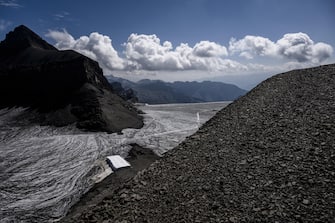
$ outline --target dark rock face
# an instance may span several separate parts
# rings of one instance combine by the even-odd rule
[[[123,88],[121,83],[117,82],[113,82],[109,83],[111,84],[113,91],[119,95],[122,98],[127,101],[136,102],[138,102],[138,99],[135,92],[130,88]]]
[[[102,69],[99,67],[98,63],[80,54],[70,50],[66,51],[60,51],[56,49],[26,27],[22,25],[6,35],[6,39],[0,43],[0,108],[17,106],[30,107],[41,112],[41,119],[43,123],[57,125],[63,125],[77,122],[78,126],[89,130],[98,131],[106,131],[113,132],[122,130],[123,128],[132,127],[138,128],[142,126],[142,119],[138,116],[137,111],[134,107],[113,93],[110,85],[103,75]],[[60,109],[63,111],[58,116],[63,116],[65,120],[58,120],[50,119],[48,114]]]
[[[84,212],[80,217],[65,222],[103,222],[104,220],[112,222],[282,222],[334,222],[335,216],[335,79],[335,64],[306,69],[297,70],[277,75],[263,82],[246,95],[240,98],[219,112],[195,133],[178,146],[122,187],[117,193],[101,202],[98,206]]]

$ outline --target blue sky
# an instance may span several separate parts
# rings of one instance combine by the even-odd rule
[[[128,77],[132,79],[147,77],[155,79],[173,80],[224,79],[229,76],[238,79],[250,79],[250,83],[260,74],[271,74],[295,68],[305,67],[334,62],[335,32],[335,1],[331,0],[145,0],[108,0],[84,1],[0,0],[0,40],[4,39],[6,33],[18,25],[24,24],[60,49],[73,49],[97,60],[103,68],[106,74]]]

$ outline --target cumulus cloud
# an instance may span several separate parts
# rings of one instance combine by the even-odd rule
[[[156,35],[131,34],[125,44],[125,54],[128,61],[128,66],[133,69],[156,70],[198,70],[221,71],[227,68],[242,68],[243,66],[237,62],[225,59],[222,58],[228,55],[227,50],[225,47],[213,42],[207,41],[203,41],[196,43],[194,47],[191,47],[187,44],[183,43],[173,49],[171,42],[166,41],[162,43]]]
[[[75,40],[65,29],[61,31],[49,30],[49,32],[45,35],[50,38],[51,38],[55,41],[56,41],[55,47],[62,50],[64,49],[68,49],[72,48],[75,44]]]
[[[258,36],[246,36],[242,39],[238,40],[232,38],[229,43],[229,49],[232,54],[238,53],[239,55],[248,59],[251,59],[255,56],[263,56],[278,57],[295,61],[300,62],[305,62],[320,63],[331,57],[333,52],[333,48],[329,45],[321,42],[315,44],[313,41],[307,34],[299,32],[300,33],[290,33],[286,34],[280,39],[275,42],[273,42],[267,38],[262,37]]]
[[[111,38],[107,36],[94,32],[87,36],[82,36],[76,39],[64,29],[60,31],[51,30],[45,35],[55,41],[55,46],[62,50],[71,49],[83,54],[99,62],[105,73],[109,74],[114,71],[147,74],[151,73],[177,71],[197,71],[205,73],[235,73],[266,72],[275,70],[312,66],[320,63],[332,56],[333,49],[330,45],[321,42],[315,43],[307,34],[301,33],[292,33],[286,34],[280,39],[274,42],[267,38],[249,35],[239,40],[232,38],[229,43],[229,54],[226,47],[217,43],[206,40],[198,42],[193,47],[186,43],[182,43],[174,47],[172,43],[168,41],[161,41],[157,35],[131,34],[123,45],[124,49],[121,57],[113,47]],[[279,62],[274,63],[270,66],[265,64],[258,64],[253,61],[243,64],[237,61],[229,59],[230,56],[235,54],[251,60],[257,56],[272,58]]]
[[[50,30],[46,35],[46,36],[53,39],[56,43],[55,45],[58,49],[63,50],[71,49],[76,51],[94,60],[98,61],[101,67],[105,70],[111,71],[112,70],[121,70],[125,68],[125,61],[119,56],[117,51],[113,48],[112,44],[112,40],[107,36],[94,32],[87,36],[81,36],[80,38],[76,39],[65,30],[60,31]]]
[[[155,35],[131,34],[126,43],[124,43],[125,50],[124,52],[125,58],[121,58],[116,50],[112,47],[112,41],[109,37],[96,32],[92,33],[88,36],[82,36],[76,39],[65,30],[57,31],[51,30],[45,35],[56,42],[55,47],[62,50],[71,49],[83,54],[93,59],[98,61],[101,67],[108,72],[115,70],[139,70],[156,71],[167,70],[171,71],[190,70],[223,71],[229,69],[246,69],[243,65],[235,61],[222,58],[228,55],[226,47],[216,43],[208,41],[202,41],[191,47],[187,44],[183,43],[174,48],[171,42],[167,41],[161,43],[160,39]]]
[[[131,69],[157,70],[163,70],[161,69],[171,70],[182,69],[182,65],[178,59],[178,55],[172,51],[172,46],[171,42],[166,41],[161,45],[160,40],[156,35],[145,35],[131,34],[128,39],[126,43],[124,44],[125,48],[125,54],[128,61],[128,67]]]
[[[216,43],[208,41],[201,41],[195,45],[193,50],[194,50],[195,55],[199,56],[200,57],[207,57],[224,56],[228,56],[227,48]]]
[[[331,46],[327,44],[323,43],[318,43],[314,44],[314,43],[307,34],[299,32],[300,33],[293,33],[285,34],[282,38],[278,40],[276,44],[278,47],[278,51],[277,51],[280,55],[289,59],[293,59],[299,62],[308,62],[319,63],[330,57],[332,54],[333,50]]]
[[[256,36],[246,35],[243,39],[239,40],[232,38],[229,43],[229,49],[231,53],[239,53],[239,55],[248,59],[252,59],[255,55],[266,56],[270,56],[275,55],[276,48],[276,44],[267,38]]]

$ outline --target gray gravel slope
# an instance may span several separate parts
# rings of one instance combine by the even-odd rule
[[[243,97],[226,107],[204,125],[201,129],[144,171],[140,172],[133,180],[124,185],[112,196],[105,199],[97,206],[82,214],[79,219],[71,219],[75,222],[194,222],[335,222],[335,75],[335,64],[313,68],[293,71],[277,75],[265,81]]]

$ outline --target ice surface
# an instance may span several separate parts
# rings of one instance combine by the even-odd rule
[[[125,158],[130,148],[129,144],[136,143],[144,147],[151,148],[156,154],[160,155],[176,146],[187,136],[195,132],[198,128],[198,111],[201,124],[205,122],[228,103],[222,103],[179,104],[139,106],[145,112],[144,119],[145,126],[141,129],[124,129],[121,135],[115,134],[83,132],[73,126],[61,127],[61,128],[31,124],[34,118],[33,113],[21,108],[0,110],[0,222],[11,222],[26,221],[49,222],[55,221],[64,215],[71,205],[77,201],[104,173],[106,156],[119,155]]]

